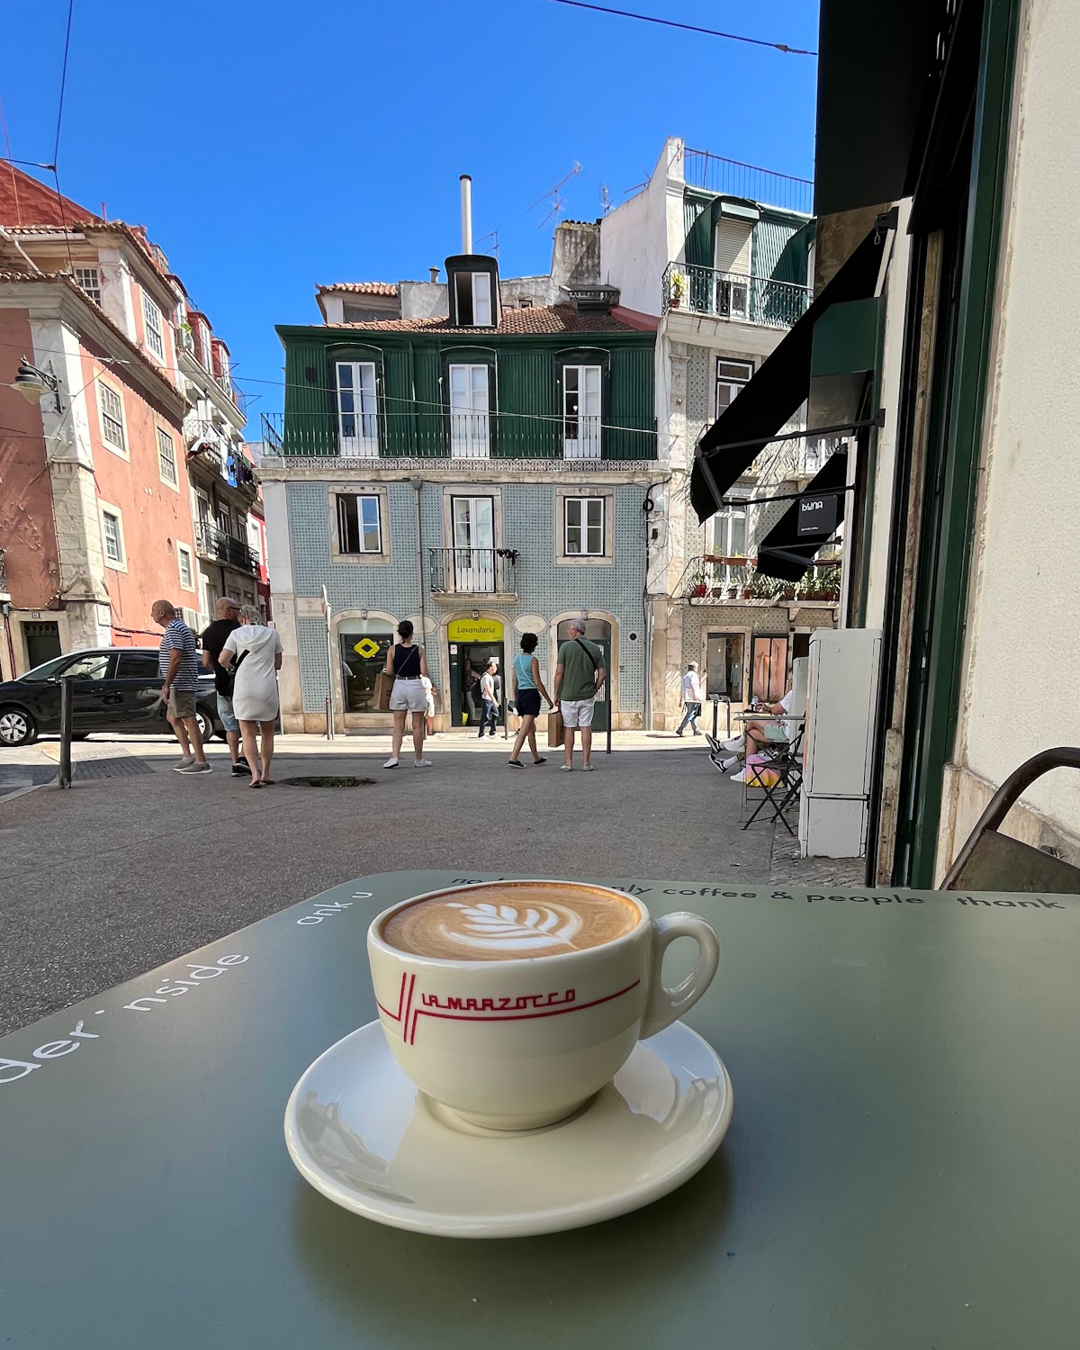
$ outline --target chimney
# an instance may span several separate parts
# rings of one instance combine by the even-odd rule
[[[471,176],[467,174],[460,175],[461,191],[462,252],[465,256],[473,253],[472,239]]]
[[[429,268],[430,282],[434,284],[438,283],[440,270],[439,267],[433,266]]]

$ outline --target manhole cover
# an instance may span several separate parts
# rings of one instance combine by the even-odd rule
[[[377,780],[364,777],[338,776],[299,776],[280,780],[284,785],[326,788],[345,788],[365,786],[375,784]]]

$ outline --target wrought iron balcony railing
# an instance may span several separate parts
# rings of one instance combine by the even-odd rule
[[[701,605],[740,603],[772,604],[777,601],[839,602],[842,563],[837,556],[811,560],[802,580],[797,583],[783,581],[758,571],[755,559],[701,555],[689,560],[675,591],[675,598]]]
[[[814,185],[812,181],[779,173],[742,162],[721,157],[706,151],[684,148],[684,179],[687,184],[700,187],[713,192],[729,194],[808,215],[812,214]]]
[[[507,595],[516,593],[515,570],[518,554],[517,550],[505,549],[460,547],[458,548],[429,548],[429,581],[432,594]]]
[[[196,527],[196,546],[199,553],[241,571],[253,574],[258,573],[260,564],[257,555],[242,541],[206,522],[200,521]]]
[[[790,328],[805,312],[811,300],[811,288],[769,278],[729,272],[673,261],[666,268],[663,277],[663,309],[665,313],[680,309],[764,326]]]

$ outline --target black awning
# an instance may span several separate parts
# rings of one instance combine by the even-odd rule
[[[757,571],[785,581],[797,582],[802,578],[815,554],[834,535],[836,527],[843,521],[847,494],[843,490],[847,481],[848,459],[846,452],[841,451],[831,457],[807,487],[801,497],[795,500],[758,547]],[[805,501],[821,495],[835,493],[836,519],[826,532],[798,535],[800,506]]]
[[[889,229],[876,224],[721,416],[701,438],[691,478],[691,504],[702,522],[721,508],[721,499],[796,412],[809,395],[814,325],[831,305],[874,296]]]

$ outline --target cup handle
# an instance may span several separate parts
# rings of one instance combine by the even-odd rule
[[[654,921],[650,992],[640,1034],[642,1040],[653,1036],[674,1022],[694,1005],[710,984],[717,970],[719,958],[718,939],[712,927],[701,917],[683,912],[663,916]],[[664,955],[669,944],[680,937],[691,937],[699,946],[699,958],[693,971],[674,989],[664,986],[662,974]]]

